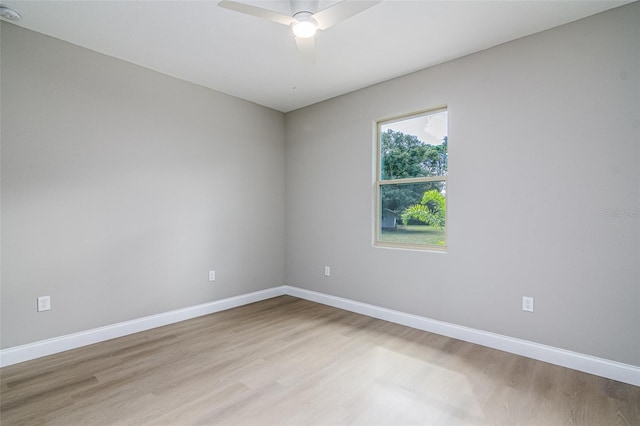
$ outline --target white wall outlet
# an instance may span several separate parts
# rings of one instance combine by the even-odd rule
[[[209,271],[209,282],[212,282],[216,280],[215,271]]]
[[[522,310],[525,311],[530,312],[534,312],[534,298],[532,297],[523,296],[522,301]]]
[[[37,298],[37,311],[39,312],[46,311],[51,309],[51,303],[50,296],[42,296]]]
[[[330,266],[325,266],[324,269],[324,275],[328,277],[329,275],[330,277],[331,273]]]

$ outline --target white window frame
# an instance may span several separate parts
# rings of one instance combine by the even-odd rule
[[[448,245],[448,217],[449,213],[448,204],[448,195],[445,198],[445,204],[446,208],[445,217],[445,245],[410,244],[389,242],[381,240],[381,221],[382,217],[381,206],[381,187],[385,185],[391,185],[432,182],[444,182],[448,194],[449,190],[448,179],[448,166],[447,169],[447,175],[383,180],[381,179],[382,165],[381,129],[383,125],[389,124],[417,117],[424,116],[446,111],[448,116],[449,111],[447,105],[433,109],[423,110],[389,118],[377,120],[375,122],[375,145],[376,149],[375,176],[375,196],[374,209],[375,219],[374,224],[375,228],[374,233],[374,246],[381,247],[396,248],[427,251],[446,252]]]

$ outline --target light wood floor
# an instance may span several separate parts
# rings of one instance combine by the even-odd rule
[[[516,425],[640,425],[640,388],[491,349],[285,296],[0,369],[2,425],[24,424],[81,425],[125,424],[136,425],[204,425],[223,424],[246,425],[404,425],[478,425],[493,424]]]

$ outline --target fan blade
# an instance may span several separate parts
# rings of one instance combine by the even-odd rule
[[[315,64],[315,42],[313,37],[306,38],[296,37],[296,43],[302,62],[308,65],[312,65]]]
[[[353,1],[349,1],[343,0],[343,1],[316,13],[312,17],[318,24],[318,28],[322,30],[326,29],[381,2],[383,0]]]
[[[285,15],[266,9],[230,0],[223,0],[218,3],[218,6],[235,11],[267,20],[285,25],[290,25],[296,21],[293,17]]]

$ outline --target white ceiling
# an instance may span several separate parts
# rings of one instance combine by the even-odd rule
[[[281,111],[286,112],[497,45],[518,38],[582,18],[630,2],[626,0],[496,1],[463,1],[387,0],[316,35],[316,65],[308,65],[300,60],[290,28],[218,7],[216,1],[63,1],[1,0],[4,4],[17,10],[23,16],[18,25],[185,80]],[[289,14],[289,1],[243,1],[250,4]],[[320,10],[333,4],[335,0],[320,0]]]

